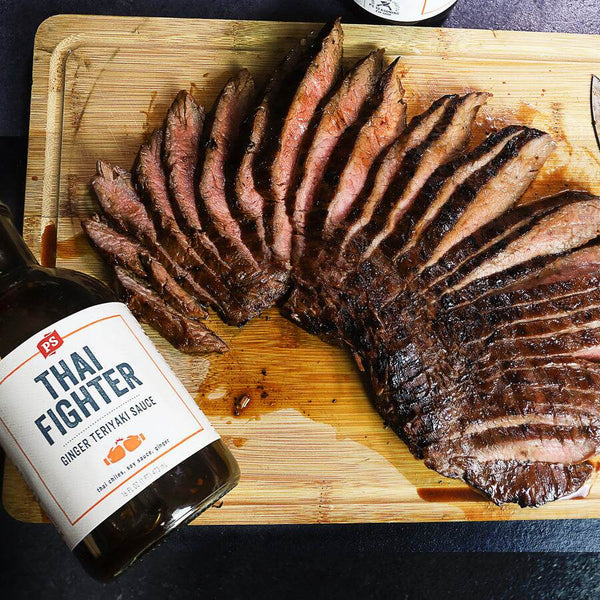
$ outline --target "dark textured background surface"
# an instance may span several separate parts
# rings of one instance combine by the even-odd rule
[[[390,598],[591,599],[600,597],[600,574],[597,554],[571,554],[575,552],[600,553],[600,522],[593,520],[496,523],[394,524],[382,525],[241,527],[186,527],[114,583],[101,586],[84,575],[52,527],[14,522],[0,507],[0,599],[70,599],[281,598]],[[32,46],[35,32],[42,19],[57,13],[98,13],[123,15],[323,21],[340,14],[346,22],[369,22],[369,16],[355,8],[350,0],[123,0],[111,2],[64,0],[32,1],[0,0],[0,199],[11,205],[19,221],[22,211]],[[445,25],[455,27],[600,33],[600,0],[459,0]]]

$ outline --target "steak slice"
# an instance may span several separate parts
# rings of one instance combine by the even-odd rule
[[[336,148],[329,165],[324,180],[331,180],[332,186],[325,182],[320,187],[315,206],[308,219],[307,251],[303,261],[303,270],[310,280],[313,273],[320,271],[320,263],[332,263],[336,260],[343,233],[341,224],[352,208],[358,201],[370,175],[375,162],[396,139],[405,126],[405,105],[402,99],[404,92],[400,82],[399,63],[395,60],[382,74],[371,96],[366,104],[364,113],[354,126],[343,136]]]
[[[133,170],[137,186],[141,193],[141,197],[148,211],[152,215],[157,229],[168,231],[179,228],[172,208],[161,158],[164,136],[163,129],[155,129],[151,135],[148,143],[141,146],[136,159]]]
[[[363,260],[369,258],[382,241],[394,231],[400,219],[414,200],[424,184],[437,168],[449,161],[464,149],[470,137],[472,127],[479,108],[487,101],[489,94],[479,93],[471,93],[453,100],[449,103],[443,120],[437,124],[424,143],[410,151],[404,158],[400,175],[400,181],[394,182],[391,187],[393,194],[386,203],[386,198],[377,206],[375,214],[369,225],[383,223],[383,227],[372,238],[368,232],[367,237],[371,241],[363,255]]]
[[[538,462],[572,464],[580,463],[594,455],[599,447],[599,438],[598,417],[593,422],[586,418],[581,426],[561,425],[558,417],[551,418],[549,424],[539,423],[540,417],[532,416],[533,423],[487,429],[481,432],[462,436],[453,441],[434,443],[425,450],[426,464],[435,464],[438,471],[450,473],[452,460],[476,456],[482,462],[493,460],[519,460],[529,462]]]
[[[597,278],[595,287],[586,292],[578,293],[542,301],[525,303],[520,306],[510,306],[499,308],[492,313],[478,313],[477,317],[473,316],[472,311],[466,313],[475,324],[466,331],[469,345],[478,345],[506,338],[519,337],[547,332],[559,332],[562,326],[572,324],[576,325],[597,320],[600,316],[597,312],[600,305],[600,294],[597,290]]]
[[[156,246],[158,242],[158,237],[153,223],[133,186],[130,173],[118,166],[114,166],[104,161],[97,161],[97,173],[93,178],[91,183],[103,211],[118,227],[134,236],[145,246]]]
[[[190,318],[196,319],[208,317],[208,313],[196,299],[178,284],[176,280],[171,276],[166,268],[158,261],[154,259],[148,254],[141,254],[140,259],[144,265],[148,279],[156,293],[160,295],[171,307]]]
[[[242,232],[244,241],[255,257],[265,260],[271,255],[266,241],[263,219],[264,203],[263,193],[259,190],[259,186],[255,172],[264,171],[266,167],[257,158],[260,150],[267,151],[285,109],[285,98],[292,88],[288,83],[299,69],[309,46],[310,38],[302,40],[291,49],[275,70],[268,83],[261,101],[256,109],[248,126],[249,136],[244,146],[235,181],[235,210]]]
[[[142,278],[146,276],[146,270],[141,260],[141,255],[147,254],[147,250],[136,240],[127,235],[118,232],[104,222],[98,215],[94,215],[88,219],[83,220],[81,224],[84,231],[94,249],[111,265],[117,265],[125,268],[137,276]]]
[[[345,249],[349,242],[358,231],[369,223],[376,208],[382,200],[389,187],[397,176],[402,166],[404,158],[408,152],[424,143],[435,127],[443,117],[448,105],[455,96],[444,96],[435,102],[423,113],[413,118],[408,127],[399,138],[388,150],[382,159],[375,176],[373,184],[364,203],[353,210],[340,229],[345,228],[341,250]]]
[[[556,258],[565,255],[595,239],[600,233],[600,199],[589,195],[586,200],[571,203],[558,208],[540,220],[526,233],[509,244],[494,256],[477,267],[447,292],[448,299],[447,304],[457,307],[462,307],[483,295],[487,295],[499,289],[518,285],[520,280],[529,279],[546,266],[555,262]]]
[[[371,193],[362,207],[359,199],[354,208],[325,244],[320,243],[319,215],[311,215],[311,226],[317,223],[308,239],[314,238],[311,255],[317,255],[316,259],[303,261],[302,268],[297,270],[295,287],[283,308],[286,315],[302,327],[332,343],[338,343],[343,336],[342,327],[336,326],[334,316],[338,311],[337,290],[368,289],[370,285],[367,276],[359,282],[352,280],[365,242],[358,233],[369,221],[376,205],[397,172],[401,161],[407,150],[423,143],[439,121],[443,119],[446,107],[454,97],[446,97],[436,102],[424,113],[414,119],[406,130],[385,154],[377,171]],[[355,233],[351,242],[339,258],[339,252]],[[329,316],[325,316],[325,304],[330,307]]]
[[[559,332],[562,324],[571,323],[575,325],[596,320],[595,314],[600,302],[600,294],[598,290],[598,277],[594,276],[592,281],[588,280],[587,290],[563,293],[553,297],[537,300],[526,290],[520,290],[518,297],[520,304],[501,306],[491,311],[482,311],[477,306],[461,312],[460,318],[470,318],[474,325],[468,329],[469,344],[479,344],[481,340],[493,337],[496,341],[510,335],[514,337],[523,337],[537,332],[542,333],[547,330]]]
[[[600,245],[596,245],[588,246],[570,253],[550,263],[549,265],[520,283],[520,288],[525,289],[542,286],[549,286],[553,284],[559,284],[575,280],[577,281],[591,277],[597,277],[600,273]],[[581,197],[581,193],[574,192],[569,194]]]
[[[190,354],[202,354],[212,352],[222,353],[228,350],[227,346],[222,339],[200,322],[194,321],[183,315],[167,305],[163,299],[137,279],[133,277],[117,265],[114,269],[117,284],[122,290],[127,300],[127,303],[133,314],[143,322],[147,323],[153,327],[175,347],[183,352]]]
[[[216,234],[211,238],[230,268],[235,272],[239,269],[253,268],[258,266],[255,260],[243,241],[239,224],[232,215],[230,208],[232,201],[232,174],[228,166],[239,138],[241,125],[250,108],[254,95],[254,81],[248,71],[244,69],[226,83],[215,104],[208,133],[204,143],[205,147],[198,187],[202,205],[207,215],[206,223]]]
[[[294,234],[293,253],[293,262],[297,263],[303,253],[306,217],[313,207],[314,201],[329,160],[343,134],[351,128],[358,120],[375,87],[382,68],[383,50],[375,50],[361,60],[350,70],[325,106],[305,158],[301,171],[300,182],[296,191],[293,206],[292,222]]]
[[[528,232],[510,244],[506,248],[471,272],[456,285],[455,289],[459,290],[466,287],[471,283],[484,278],[488,279],[495,274],[531,260],[536,257],[560,254],[581,246],[600,235],[600,198],[592,198],[561,207],[551,214],[545,217]]]
[[[564,205],[579,201],[588,196],[568,192],[519,206],[502,214],[464,238],[447,252],[433,265],[423,270],[419,275],[420,280],[427,283],[428,288],[438,295],[442,294],[449,288],[460,282],[467,274],[504,249],[512,242],[526,233],[543,217]]]
[[[276,261],[284,265],[289,264],[291,254],[292,228],[287,208],[288,196],[293,190],[291,189],[299,155],[307,139],[307,133],[317,111],[318,106],[329,93],[335,84],[341,72],[343,34],[338,20],[332,24],[324,27],[307,54],[309,64],[302,76],[280,127],[271,130],[271,136],[276,136],[276,140],[271,141],[272,152],[261,149],[264,154],[262,161],[268,163],[267,200],[263,216],[267,242]]]
[[[415,265],[419,265],[419,270],[423,270],[433,265],[454,246],[478,229],[504,212],[516,203],[530,184],[534,177],[553,147],[550,136],[537,130],[528,129],[518,135],[511,137],[504,143],[505,138],[501,138],[502,149],[493,159],[467,178],[452,194],[433,220],[424,228],[417,244],[399,258],[397,264],[400,271],[415,271]]]
[[[193,277],[187,273],[185,268],[181,263],[182,256],[187,256],[188,252],[185,247],[173,255],[159,243],[159,237],[153,222],[133,186],[130,174],[122,168],[100,160],[97,166],[97,175],[93,178],[91,183],[104,214],[117,228],[131,235],[168,269],[172,276],[188,285],[188,290],[202,301],[214,302],[214,299],[208,291],[195,281]]]
[[[198,210],[195,192],[196,169],[199,157],[199,146],[205,118],[204,111],[187,91],[181,89],[168,111],[164,128],[164,136],[163,155],[168,184],[175,214],[182,229],[191,236],[194,248],[206,264],[218,271],[226,267],[219,258],[218,251],[203,229]]]
[[[582,358],[569,356],[547,356],[530,358],[519,358],[512,360],[504,360],[497,364],[501,373],[495,371],[487,378],[478,378],[476,372],[474,381],[483,394],[489,395],[496,390],[527,383],[542,386],[555,386],[559,391],[566,386],[576,389],[583,389],[587,387],[595,390],[599,382],[600,370],[600,364]]]
[[[384,251],[396,259],[405,254],[418,244],[420,237],[443,210],[446,203],[452,199],[454,194],[471,176],[491,163],[505,147],[510,140],[524,133],[525,128],[512,126],[490,135],[485,141],[472,151],[464,154],[437,169],[428,180],[413,203],[405,213],[393,234],[385,242]],[[484,240],[489,241],[489,237]]]
[[[406,106],[403,100],[404,92],[401,82],[401,66],[397,58],[380,77],[377,93],[376,106],[358,132],[355,144],[340,177],[334,194],[329,204],[323,230],[324,237],[330,237],[334,229],[338,227],[349,213],[364,186],[373,163],[399,136],[406,124]]]
[[[569,465],[540,462],[529,463],[515,460],[482,462],[471,459],[461,460],[461,479],[482,492],[498,505],[511,502],[516,503],[523,507],[539,506],[554,500],[574,495],[579,491],[583,491],[583,495],[587,495],[588,483],[594,468],[588,463]]]
[[[138,242],[129,236],[117,232],[95,215],[91,218],[83,221],[82,226],[92,245],[109,264],[122,267],[138,278],[143,279],[147,278],[157,293],[161,294],[170,305],[193,318],[203,318],[207,317],[207,312],[197,300],[182,287],[160,263],[152,258],[147,250]]]
[[[431,175],[463,148],[468,138],[477,111],[488,96],[479,94],[471,94],[461,97],[450,97],[433,105],[428,111],[414,121],[392,150],[402,162],[395,177],[385,177],[391,184],[378,203],[368,210],[372,216],[365,226],[359,229],[350,243],[345,247],[343,262],[337,262],[321,276],[319,294],[321,299],[328,295],[333,297],[321,302],[330,304],[332,310],[318,327],[319,317],[312,312],[305,317],[301,316],[299,291],[291,295],[288,312],[298,321],[302,320],[328,338],[337,335],[346,340],[350,340],[357,330],[350,315],[336,324],[342,314],[339,310],[334,310],[338,289],[347,296],[349,290],[354,294],[353,303],[364,306],[371,304],[383,305],[403,292],[406,283],[396,275],[394,265],[381,256],[375,257],[371,255],[396,227],[402,216],[409,208]],[[410,268],[414,270],[419,261],[410,261]],[[305,278],[310,283],[310,273]],[[346,329],[349,324],[353,334]]]
[[[192,280],[192,289],[187,289],[199,299],[210,303],[228,324],[238,324],[246,322],[255,309],[257,292],[251,294],[244,290],[236,290],[228,287],[227,274],[221,276],[212,272],[190,247],[189,239],[177,230],[157,232],[152,221],[132,185],[130,175],[122,169],[100,162],[99,173],[92,181],[104,212],[121,227],[138,239],[149,251],[178,281],[184,279],[188,282]],[[260,272],[247,279],[248,283],[261,289],[266,279],[280,277]],[[265,295],[269,299],[272,292],[268,291]]]
[[[172,196],[173,205],[181,226],[185,230],[192,233],[203,231],[196,203],[194,187],[194,181],[199,149],[200,140],[204,124],[205,116],[204,110],[197,105],[193,97],[184,90],[180,90],[169,109],[165,120],[164,141],[164,158],[169,188]]]
[[[469,398],[459,397],[453,404],[447,403],[436,407],[440,414],[416,411],[408,429],[412,435],[420,427],[426,434],[420,436],[419,444],[426,455],[436,457],[441,461],[459,456],[463,452],[474,454],[476,445],[488,439],[487,448],[475,453],[481,459],[499,458],[515,452],[514,457],[532,459],[534,452],[537,460],[552,462],[578,462],[590,441],[572,436],[563,443],[552,438],[551,430],[552,426],[571,428],[597,427],[600,422],[600,397],[597,390],[588,386],[598,382],[597,372],[588,369],[583,360],[570,359],[571,365],[563,358],[561,363],[542,365],[535,366],[535,361],[522,360],[519,370],[499,371],[488,379],[477,383],[477,394]],[[578,458],[556,459],[556,452],[578,453]],[[538,445],[534,442],[549,436],[550,442]],[[507,435],[507,430],[517,428],[521,431],[515,435]]]
[[[474,93],[462,97],[454,96],[435,104],[407,129],[407,137],[398,144],[398,156],[402,162],[390,184],[378,203],[372,206],[370,219],[355,235],[344,251],[344,263],[336,263],[335,272],[330,271],[321,277],[335,299],[338,290],[351,290],[355,293],[354,304],[384,304],[402,292],[406,283],[395,275],[393,265],[382,256],[378,246],[395,230],[403,215],[410,207],[429,178],[437,169],[457,155],[467,142],[475,116],[479,108],[487,99],[487,95]],[[350,316],[332,327],[336,320],[336,311],[331,311],[321,331],[325,330],[329,336],[332,329],[345,339],[349,339],[355,334],[341,333],[349,323],[354,333],[358,328],[352,324],[354,319]],[[309,320],[312,326],[319,319],[312,314]],[[418,262],[410,261],[410,269],[414,269]],[[337,301],[331,298],[328,303],[333,307]],[[301,312],[295,307],[293,313],[298,316]],[[415,146],[410,140],[421,141]],[[298,294],[291,297],[297,303]],[[371,299],[367,302],[366,297],[367,292]],[[321,290],[321,297],[327,294]],[[372,255],[377,250],[378,256]]]
[[[472,319],[474,313],[488,320],[493,319],[497,326],[519,315],[524,318],[543,314],[544,310],[556,309],[561,306],[587,306],[595,300],[595,294],[600,284],[600,268],[596,267],[592,257],[600,253],[598,246],[594,245],[577,250],[551,261],[549,265],[532,274],[527,275],[515,286],[509,286],[480,296],[473,301],[454,306],[449,302],[448,313],[451,318]],[[582,263],[577,265],[578,259]]]
[[[135,182],[140,192],[141,198],[154,221],[155,227],[159,230],[169,231],[180,230],[171,204],[166,177],[162,163],[162,152],[164,136],[163,129],[155,129],[152,134],[148,143],[141,146],[134,165]]]
[[[204,253],[205,261],[198,255],[190,238],[181,230],[172,207],[167,180],[161,158],[164,134],[162,130],[158,129],[153,132],[148,144],[141,145],[134,167],[137,186],[140,191],[140,196],[154,222],[158,237],[165,249],[183,268],[192,269],[201,269],[208,272],[213,276],[227,271],[227,266],[219,260],[215,260],[211,253]]]
[[[600,343],[600,321],[594,320],[579,326],[574,324],[568,328],[554,332],[550,335],[534,335],[510,339],[502,339],[488,343],[485,348],[486,352],[473,366],[474,369],[481,369],[483,373],[489,373],[497,361],[520,357],[561,356],[575,356],[584,357],[588,356],[586,351],[595,352]]]

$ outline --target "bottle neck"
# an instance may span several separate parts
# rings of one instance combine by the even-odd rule
[[[0,276],[20,267],[39,264],[36,259],[27,246],[15,226],[10,211],[6,205],[0,203]]]

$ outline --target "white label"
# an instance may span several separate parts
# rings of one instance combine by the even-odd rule
[[[125,305],[115,302],[88,308],[61,320],[23,343],[0,361],[0,440],[7,454],[19,469],[71,549],[98,525],[154,481],[193,454],[220,438]]]
[[[458,0],[353,0],[359,5],[370,13],[385,19],[393,20],[401,22],[416,22],[436,16],[453,5]]]

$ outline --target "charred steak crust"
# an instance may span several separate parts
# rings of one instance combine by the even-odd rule
[[[446,476],[461,479],[498,504],[511,502],[528,507],[586,492],[593,468],[588,460],[600,450],[600,197],[569,190],[522,205],[521,199],[555,145],[547,133],[515,124],[494,133],[475,149],[468,149],[472,127],[489,94],[479,92],[441,97],[406,126],[400,63],[396,60],[384,71],[382,50],[373,51],[341,77],[342,31],[338,20],[296,44],[271,76],[255,107],[253,78],[243,69],[226,84],[204,126],[204,111],[186,91],[179,92],[163,124],[140,149],[132,178],[128,171],[101,161],[92,184],[104,215],[83,221],[88,239],[114,270],[119,289],[134,312],[184,352],[226,351],[225,343],[196,319],[206,315],[201,302],[212,306],[227,323],[240,325],[277,302],[285,316],[315,335],[349,350],[370,382],[375,409],[426,465]]]

